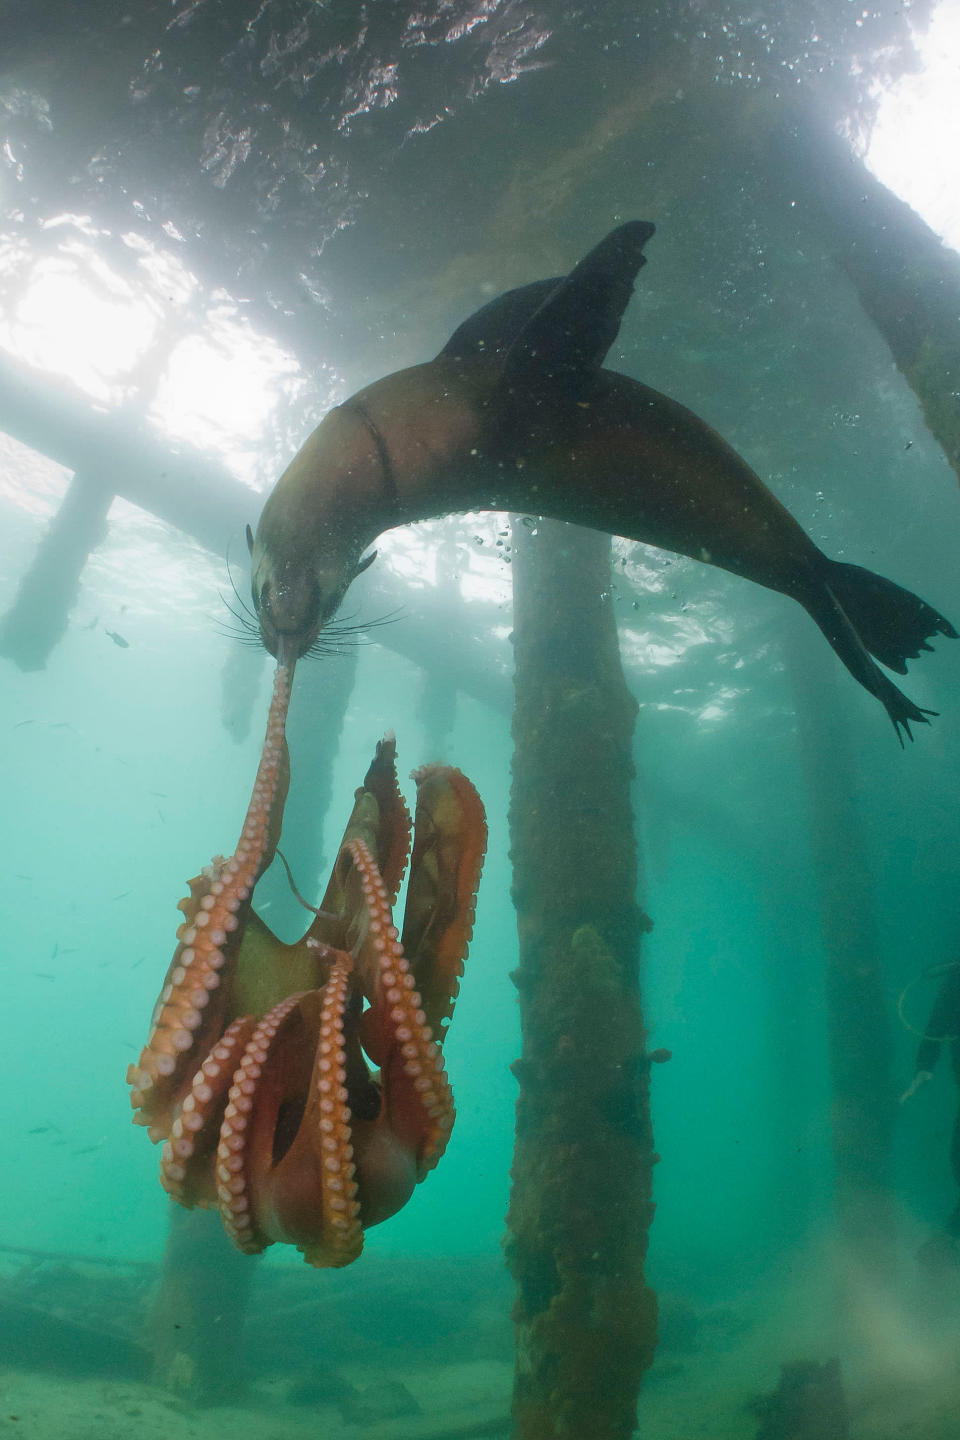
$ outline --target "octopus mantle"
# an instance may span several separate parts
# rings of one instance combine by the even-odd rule
[[[304,936],[294,944],[281,943],[252,909],[252,889],[276,852],[289,775],[284,728],[291,676],[278,666],[262,759],[240,842],[231,858],[217,857],[190,885],[177,945],[139,1062],[127,1071],[135,1120],[162,1142],[161,1183],[181,1205],[218,1208],[226,1231],[241,1250],[254,1254],[275,1241],[292,1243],[316,1266],[342,1266],[359,1256],[364,1229],[396,1213],[444,1152],[456,1114],[441,1052],[466,956],[487,835],[483,807],[472,784],[455,768],[429,765],[415,773],[417,795],[411,864],[401,935],[391,916],[410,851],[411,820],[397,783],[394,739],[381,741],[355,802],[323,900]]]

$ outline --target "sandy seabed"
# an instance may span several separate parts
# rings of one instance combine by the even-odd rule
[[[362,1440],[448,1440],[509,1436],[508,1425],[496,1426],[509,1412],[512,1366],[487,1360],[453,1365],[419,1366],[396,1374],[419,1405],[421,1414],[366,1424],[348,1424],[335,1406],[290,1404],[277,1384],[254,1385],[242,1405],[198,1408],[150,1385],[104,1380],[66,1380],[14,1371],[0,1372],[0,1436],[20,1436],[27,1440],[154,1440],[225,1440],[330,1440],[350,1436]],[[773,1389],[778,1371],[767,1326],[700,1349],[685,1360],[666,1360],[650,1372],[640,1406],[642,1440],[753,1440],[760,1422],[750,1406],[761,1383]],[[957,1440],[960,1429],[960,1349],[955,1335],[938,1346],[917,1343],[896,1365],[846,1358],[844,1373],[850,1418],[850,1440]],[[384,1371],[346,1370],[346,1376],[361,1392],[384,1381]]]
[[[171,1440],[225,1440],[334,1440],[343,1435],[365,1440],[431,1440],[458,1435],[494,1435],[491,1425],[508,1413],[511,1378],[509,1366],[487,1361],[453,1366],[426,1367],[403,1377],[404,1384],[420,1405],[419,1415],[360,1425],[346,1423],[336,1407],[291,1405],[267,1385],[255,1386],[243,1406],[194,1408],[176,1397],[148,1385],[107,1381],[61,1381],[48,1377],[9,1372],[0,1376],[0,1435],[35,1440]],[[365,1374],[357,1369],[346,1376],[361,1389],[383,1380],[383,1372]]]
[[[960,1435],[960,1267],[931,1291],[910,1263],[901,1267],[899,1284],[882,1286],[852,1270],[841,1276],[829,1245],[821,1244],[783,1257],[776,1271],[710,1307],[667,1295],[661,1296],[661,1345],[641,1395],[638,1435],[643,1440],[754,1440],[760,1426],[757,1399],[776,1390],[784,1361],[840,1359],[851,1440],[957,1440]],[[0,1364],[0,1436],[40,1440],[211,1440],[460,1440],[508,1440],[511,1381],[508,1291],[489,1296],[493,1267],[476,1271],[476,1294],[487,1296],[499,1342],[482,1359],[464,1356],[464,1336],[476,1357],[490,1316],[465,1289],[429,1336],[424,1329],[434,1309],[411,1310],[390,1347],[372,1356],[370,1332],[353,1347],[363,1363],[330,1356],[330,1342],[308,1348],[316,1367],[352,1395],[372,1398],[368,1418],[348,1420],[342,1407],[296,1391],[298,1378],[290,1366],[251,1376],[239,1404],[199,1406],[168,1390],[127,1380],[59,1376]],[[399,1284],[396,1265],[353,1280],[351,1294],[366,1284],[380,1303],[376,1314],[399,1313],[402,1290],[388,1294],[389,1277]],[[784,1440],[820,1440],[820,1430],[783,1429]],[[399,1394],[417,1414],[390,1411],[390,1394]],[[254,1357],[267,1342],[265,1330],[254,1347]],[[461,1283],[470,1268],[459,1264]],[[378,1415],[376,1400],[387,1399]]]

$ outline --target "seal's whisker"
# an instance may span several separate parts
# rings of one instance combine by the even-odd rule
[[[236,609],[229,601],[223,593],[219,592],[222,601],[225,607],[238,623],[241,628],[249,635],[257,638],[259,644],[259,628],[255,619]]]
[[[366,632],[397,622],[403,611],[399,609],[368,621],[352,623],[353,617],[349,616],[341,620],[335,620],[326,625],[305,653],[306,658],[324,655],[343,655],[363,645],[375,643],[375,638]]]
[[[322,656],[342,656],[357,648],[365,642],[362,637],[348,637],[343,642],[337,643],[323,639],[316,640],[306,651],[303,658],[316,658]]]
[[[353,617],[347,617],[342,620],[335,620],[326,626],[324,631],[328,634],[347,635],[359,634],[366,631],[376,629],[386,625],[396,623],[403,615],[402,607],[365,622],[350,623]]]
[[[215,617],[214,624],[220,632],[242,640],[247,643],[261,645],[262,641],[258,631],[243,617],[238,615],[228,606],[230,613],[238,623],[234,624],[220,617]]]
[[[257,623],[257,617],[254,611],[243,597],[237,586],[233,576],[233,572],[228,553],[226,560],[226,564],[227,572],[231,587],[238,603],[242,609],[253,623]]]
[[[259,638],[248,633],[240,631],[232,627],[223,625],[218,623],[217,628],[218,632],[227,638],[238,643],[246,648],[253,649],[262,649],[262,643]]]

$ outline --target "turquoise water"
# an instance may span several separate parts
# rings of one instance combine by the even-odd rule
[[[955,1403],[960,1269],[929,1283],[915,1257],[957,1200],[946,1156],[957,1096],[944,1059],[934,1082],[896,1112],[889,1189],[894,1227],[889,1275],[845,1277],[835,1222],[825,959],[810,817],[841,803],[857,816],[898,1094],[910,1084],[917,1037],[897,1020],[897,999],[923,969],[958,957],[960,647],[942,638],[902,686],[937,717],[901,750],[880,707],[847,676],[807,617],[790,601],[712,568],[615,539],[613,597],[627,682],[638,703],[633,797],[641,864],[640,900],[655,926],[643,940],[641,982],[650,1046],[673,1054],[652,1072],[656,1206],[646,1276],[662,1298],[662,1344],[640,1403],[640,1435],[753,1437],[760,1422],[749,1402],[776,1387],[782,1362],[842,1356],[854,1437],[947,1437]],[[571,84],[569,112],[551,150],[555,103],[542,71],[520,65],[513,84],[482,90],[436,133],[367,94],[359,130],[334,139],[340,202],[318,182],[325,238],[302,285],[318,339],[298,352],[288,295],[243,319],[261,359],[274,342],[292,362],[252,384],[248,409],[273,396],[260,422],[226,406],[205,435],[190,407],[205,385],[203,364],[171,395],[110,361],[105,313],[86,311],[83,284],[119,307],[132,334],[136,282],[155,300],[168,281],[145,269],[112,290],[92,259],[109,268],[124,227],[162,249],[162,222],[181,227],[175,263],[202,276],[190,298],[169,296],[163,322],[172,338],[216,330],[216,284],[266,293],[270,265],[242,270],[244,202],[259,216],[249,246],[276,244],[286,202],[293,251],[305,202],[253,200],[207,164],[180,190],[134,125],[154,214],[71,194],[22,96],[44,94],[25,17],[4,113],[13,135],[4,192],[5,352],[73,383],[95,415],[139,394],[163,444],[204,446],[249,488],[249,517],[319,415],[365,382],[434,354],[455,325],[493,293],[571,266],[615,222],[642,215],[659,227],[610,362],[690,405],[738,448],[826,553],[893,577],[958,622],[957,479],[836,255],[813,221],[771,201],[756,172],[712,167],[712,137],[678,91],[673,125],[604,94],[598,61],[579,90],[564,47],[597,37],[585,16],[562,23],[544,7],[532,58],[557,64],[553,85]],[[85,567],[67,630],[41,670],[0,660],[5,1038],[0,1066],[5,1159],[0,1197],[0,1300],[89,1326],[121,1262],[161,1262],[169,1224],[154,1148],[130,1122],[124,1070],[139,1053],[173,945],[186,878],[236,842],[256,768],[271,679],[267,658],[225,634],[226,560],[121,498]],[[510,1411],[511,1291],[500,1257],[510,1185],[520,1040],[509,846],[511,569],[505,516],[452,517],[391,534],[345,607],[366,622],[396,604],[401,612],[348,657],[304,662],[291,715],[293,791],[331,786],[320,829],[323,880],[377,739],[395,730],[402,774],[435,758],[462,767],[483,796],[491,834],[470,955],[446,1054],[459,1114],[448,1155],[397,1217],[367,1233],[363,1258],[343,1273],[314,1275],[278,1246],[256,1270],[250,1390],[229,1409],[192,1409],[190,1376],[150,1387],[134,1375],[102,1381],[96,1348],[64,1378],[42,1326],[8,1364],[3,1349],[24,1321],[1,1312],[2,1433],[84,1436],[160,1432],[170,1392],[184,1397],[183,1434],[463,1436]],[[5,612],[68,486],[54,422],[27,447],[8,405],[0,433],[0,610]],[[293,1401],[308,1364],[299,1353],[285,1370],[281,1295],[311,1310],[330,1305],[330,1363],[361,1388],[386,1375],[408,1383],[422,1413],[344,1422],[322,1396]],[[822,718],[844,735],[827,793],[812,794],[800,736]],[[28,303],[53,249],[39,222],[65,215],[60,302]],[[265,918],[289,939],[303,919],[282,878],[272,872],[260,892]],[[309,727],[337,689],[347,695],[343,726],[318,754]],[[248,384],[239,329],[217,334],[229,392]],[[230,233],[219,282],[207,240],[191,248],[203,203],[210,234]],[[933,988],[922,981],[904,999],[906,1017],[922,1028]],[[453,50],[464,74],[489,78],[490,52]],[[623,45],[630,18],[606,5],[595,22]],[[149,1285],[117,1324],[142,1336]],[[98,120],[120,145],[125,100]],[[61,1262],[79,1283],[30,1286]],[[271,166],[293,166],[275,135]],[[67,38],[47,58],[56,74]],[[835,866],[850,855],[841,831]]]

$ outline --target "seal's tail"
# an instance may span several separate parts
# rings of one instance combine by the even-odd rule
[[[937,633],[957,639],[957,630],[938,611],[911,592],[862,567],[824,559],[823,586],[807,608],[844,664],[859,682],[883,704],[903,744],[902,730],[912,740],[910,722],[928,723],[927,716],[938,713],[919,708],[892,683],[871,657],[899,673],[907,673],[907,660],[933,648],[926,642]]]

